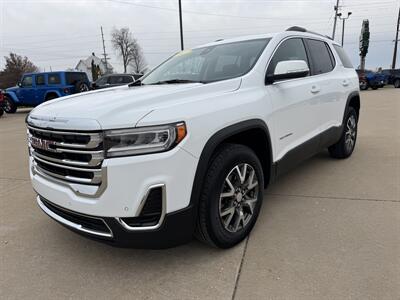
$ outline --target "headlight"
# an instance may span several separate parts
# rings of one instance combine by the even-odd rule
[[[147,127],[128,129],[122,129],[105,131],[104,140],[104,144],[106,153],[106,157],[117,157],[153,153],[166,151],[171,149],[186,137],[186,128],[185,123],[181,122],[175,124],[159,126]]]

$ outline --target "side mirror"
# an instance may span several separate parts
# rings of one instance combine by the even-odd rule
[[[17,85],[18,87],[22,87],[22,83],[20,82],[18,82]]]
[[[308,75],[310,71],[307,63],[303,60],[290,60],[286,61],[282,61],[278,62],[272,75],[270,74],[266,76],[266,84],[271,84],[278,80],[282,80],[298,78],[304,77]]]

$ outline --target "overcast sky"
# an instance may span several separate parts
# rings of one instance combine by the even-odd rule
[[[178,0],[47,0],[0,0],[0,69],[4,66],[4,57],[11,51],[28,57],[43,70],[62,70],[75,67],[79,59],[88,57],[94,51],[99,57],[102,51],[100,26],[103,26],[106,43],[106,50],[116,71],[122,71],[121,59],[117,57],[110,44],[110,33],[113,28],[129,27],[141,45],[147,62],[150,67],[155,66],[180,49],[178,7]],[[185,49],[221,38],[281,31],[293,25],[303,26],[311,30],[330,35],[332,31],[335,0],[182,0]],[[367,58],[367,68],[375,68],[381,66],[386,68],[390,66],[392,59],[397,17],[400,0],[340,0],[340,9],[345,15],[349,10],[353,13],[346,23],[345,38],[345,47],[355,66],[359,66],[358,43],[362,20],[369,19],[371,35],[370,49]],[[336,40],[340,42],[342,25],[341,20],[338,24]],[[400,62],[398,53],[398,67]]]

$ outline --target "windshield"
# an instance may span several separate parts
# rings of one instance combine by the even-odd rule
[[[258,39],[224,44],[182,51],[176,54],[150,73],[142,80],[142,84],[186,83],[195,82],[200,82],[204,83],[229,79],[241,76],[250,71],[257,61],[270,39]]]

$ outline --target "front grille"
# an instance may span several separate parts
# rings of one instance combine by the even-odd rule
[[[45,206],[54,213],[61,218],[73,223],[79,225],[83,228],[88,232],[89,231],[95,233],[107,234],[112,235],[111,231],[104,221],[103,219],[84,215],[76,213],[60,207],[56,205],[51,203],[43,198],[40,199],[44,206]]]
[[[28,126],[28,135],[30,151],[34,161],[34,169],[40,174],[52,177],[56,179],[74,183],[93,185],[100,185],[102,182],[102,163],[104,159],[103,141],[101,132],[73,132],[44,129]]]

